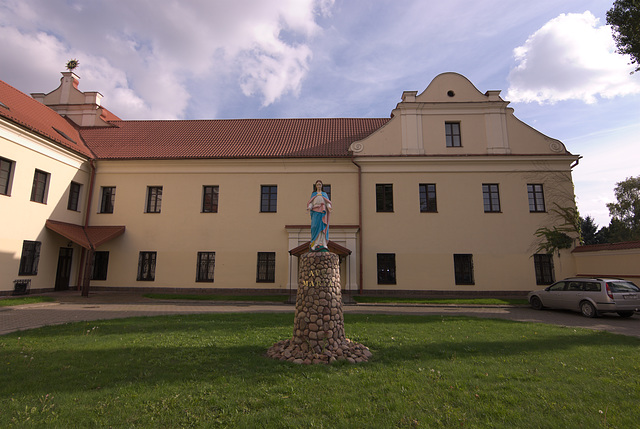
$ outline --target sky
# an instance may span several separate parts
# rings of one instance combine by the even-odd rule
[[[79,60],[80,90],[101,92],[103,105],[122,119],[201,119],[341,117],[388,117],[404,91],[423,91],[436,75],[455,71],[467,77],[480,91],[499,90],[521,120],[550,137],[561,140],[570,152],[583,157],[573,171],[578,208],[582,217],[591,216],[601,228],[609,224],[608,202],[614,202],[615,183],[640,174],[640,73],[631,74],[630,58],[616,53],[610,27],[606,25],[606,11],[612,7],[613,0],[441,0],[25,0],[0,0],[0,79],[26,93],[48,93],[57,87],[67,60]]]

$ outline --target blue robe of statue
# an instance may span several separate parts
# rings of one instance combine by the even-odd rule
[[[308,203],[308,208],[310,212],[311,220],[311,232],[310,251],[328,251],[328,243],[329,221],[330,213],[328,209],[331,208],[331,202],[325,192],[313,192]]]

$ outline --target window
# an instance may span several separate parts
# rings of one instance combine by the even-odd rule
[[[203,186],[202,213],[217,213],[218,211],[219,186]]]
[[[261,185],[261,212],[277,212],[277,186],[273,185]]]
[[[461,147],[461,143],[460,122],[445,122],[446,147]]]
[[[474,279],[472,254],[454,254],[454,261],[455,283],[457,285],[471,285],[475,284]]]
[[[543,254],[534,254],[534,263],[536,278],[536,285],[548,285],[554,283],[554,274],[553,255]]]
[[[47,194],[48,188],[49,174],[45,172],[39,170],[35,170],[34,178],[32,188],[31,197],[31,201],[46,204]]]
[[[376,212],[393,212],[393,184],[376,184]]]
[[[41,242],[35,241],[28,241],[23,241],[23,245],[19,268],[19,275],[37,275],[41,244]]]
[[[331,185],[329,184],[325,184],[323,183],[322,191],[326,193],[329,200],[331,200]],[[312,192],[314,192],[316,191],[315,187],[315,183],[312,188]]]
[[[137,278],[138,281],[155,281],[155,276],[156,260],[157,252],[150,252],[146,251],[144,252],[140,252],[139,256],[139,260]]]
[[[101,204],[99,213],[114,213],[114,206],[116,191],[116,187],[102,187]]]
[[[436,189],[436,184],[419,184],[420,206],[420,212],[437,212]]]
[[[147,188],[147,197],[146,208],[145,213],[161,213],[162,194],[163,188],[160,186],[151,186]]]
[[[78,211],[80,193],[82,185],[75,182],[71,182],[69,190],[68,210]]]
[[[499,184],[482,184],[483,195],[484,207],[484,212],[500,212],[499,188]]]
[[[197,275],[196,282],[214,282],[215,252],[198,252],[197,261]]]
[[[258,252],[257,269],[257,273],[256,282],[268,282],[272,283],[275,282],[275,260],[276,252]]]
[[[545,207],[543,189],[543,184],[528,184],[527,186],[529,206],[530,212],[545,212]]]
[[[10,195],[13,167],[14,163],[10,160],[0,157],[0,195]]]
[[[388,254],[377,254],[377,274],[378,284],[396,284],[396,271],[395,254],[392,253]]]
[[[91,280],[107,280],[107,276],[109,255],[109,251],[95,251],[93,254],[91,274]]]

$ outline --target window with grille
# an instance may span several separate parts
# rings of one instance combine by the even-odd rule
[[[256,282],[268,282],[272,283],[275,282],[275,262],[276,252],[258,252],[257,267],[257,271]]]
[[[156,266],[157,252],[152,252],[144,251],[139,253],[139,260],[137,278],[138,281],[155,281],[155,272]]]
[[[457,285],[471,285],[475,284],[474,278],[473,261],[472,254],[454,254],[454,261],[455,283]]]
[[[19,268],[19,275],[37,275],[41,245],[41,242],[35,241],[30,241],[24,240],[23,245]]]
[[[213,282],[214,280],[215,256],[215,252],[198,252],[197,263],[197,275],[196,282]]]
[[[161,213],[162,196],[163,188],[160,186],[151,186],[147,188],[147,194],[146,213]]]
[[[203,186],[202,213],[218,213],[218,208],[219,186]]]

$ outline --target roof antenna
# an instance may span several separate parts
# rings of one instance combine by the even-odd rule
[[[66,63],[66,67],[70,72],[74,72],[72,71],[79,66],[79,61],[76,59],[71,59]]]

